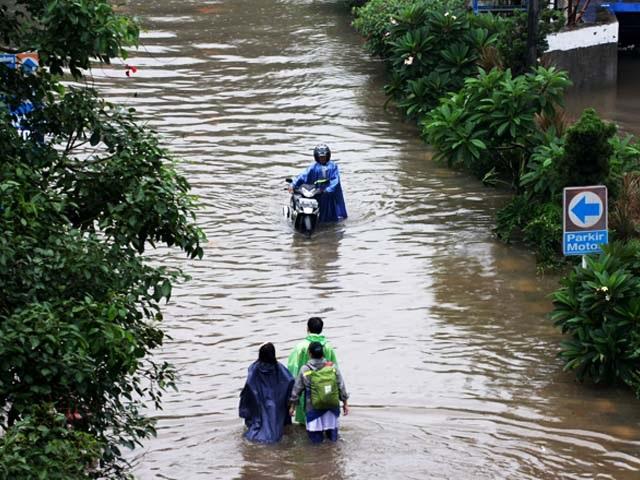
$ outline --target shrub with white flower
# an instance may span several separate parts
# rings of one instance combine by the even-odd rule
[[[411,65],[413,62],[414,58],[413,56],[409,56],[404,60],[404,64],[407,65]]]
[[[614,242],[603,247],[603,254],[588,258],[586,267],[577,266],[561,281],[562,287],[553,294],[554,310],[550,316],[554,324],[571,337],[562,342],[561,356],[565,362],[565,370],[574,371],[579,380],[588,380],[595,383],[610,384],[620,381],[626,383],[640,399],[640,362],[638,356],[640,349],[640,267],[637,262],[640,255],[640,243]]]

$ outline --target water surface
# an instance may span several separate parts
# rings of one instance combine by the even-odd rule
[[[365,54],[345,12],[330,2],[279,0],[209,2],[136,0],[127,7],[146,27],[139,51],[126,61],[139,70],[127,78],[124,64],[95,69],[95,83],[111,99],[135,107],[179,159],[201,202],[200,223],[210,238],[202,261],[185,262],[176,252],[158,251],[161,262],[184,266],[194,280],[176,290],[166,310],[166,326],[172,338],[159,356],[175,364],[181,376],[179,393],[167,394],[164,411],[157,413],[159,436],[132,453],[136,474],[143,479],[375,478],[528,479],[638,479],[640,414],[637,401],[626,391],[597,389],[577,384],[572,376],[563,373],[556,354],[561,337],[546,317],[551,305],[547,295],[558,285],[555,277],[536,277],[534,258],[526,251],[498,243],[491,234],[494,213],[507,199],[506,195],[486,188],[470,177],[435,164],[413,125],[383,111],[382,66]],[[245,443],[236,407],[247,369],[262,342],[273,341],[282,360],[305,333],[306,318],[314,314],[326,318],[326,333],[335,347],[351,394],[352,415],[343,419],[340,443],[311,448],[302,429],[292,428],[281,444],[272,447]],[[318,142],[328,142],[341,169],[350,218],[342,224],[322,228],[310,241],[294,234],[280,214],[287,197],[283,181],[312,162],[311,149]],[[637,122],[633,106],[617,98],[608,112],[631,131]]]

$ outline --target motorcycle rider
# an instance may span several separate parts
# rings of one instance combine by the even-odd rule
[[[336,163],[331,161],[331,149],[325,144],[320,144],[315,147],[313,152],[315,163],[308,167],[304,172],[294,179],[289,188],[290,192],[304,184],[312,184],[318,180],[328,180],[328,183],[321,187],[322,194],[318,197],[319,209],[319,222],[335,222],[347,218],[347,212],[340,181],[339,169]]]

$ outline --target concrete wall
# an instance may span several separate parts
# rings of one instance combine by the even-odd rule
[[[546,62],[568,71],[574,86],[578,88],[583,87],[608,86],[615,85],[617,81],[618,37],[619,26],[617,20],[613,19],[609,23],[599,24],[565,31],[547,36],[549,48],[543,56]]]

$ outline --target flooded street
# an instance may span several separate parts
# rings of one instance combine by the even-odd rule
[[[165,324],[171,338],[159,356],[178,366],[180,391],[168,393],[158,419],[158,436],[130,454],[140,479],[260,479],[264,478],[327,479],[498,479],[637,479],[640,466],[640,403],[627,391],[579,386],[556,357],[561,337],[546,317],[551,305],[547,295],[557,287],[557,276],[536,277],[534,258],[526,251],[498,243],[491,234],[494,214],[508,196],[484,187],[471,177],[435,164],[413,125],[383,111],[383,68],[365,54],[347,13],[329,1],[247,0],[208,2],[135,0],[126,8],[145,25],[140,47],[126,62],[139,70],[127,78],[123,64],[94,69],[95,83],[108,99],[136,108],[178,159],[200,200],[199,222],[209,237],[203,261],[187,261],[171,252],[157,252],[159,262],[182,266],[193,280],[177,288],[165,312]],[[240,390],[261,343],[272,341],[282,362],[305,333],[306,319],[314,314],[325,318],[325,333],[335,348],[351,396],[352,414],[342,419],[341,440],[337,445],[309,446],[303,428],[293,428],[277,446],[251,445],[242,438],[244,427],[237,413]],[[345,223],[322,228],[310,241],[293,233],[280,211],[288,200],[284,180],[311,164],[314,144],[328,143],[340,168],[349,216]],[[616,118],[632,131],[631,120]]]
[[[593,107],[604,118],[614,122],[620,127],[620,131],[624,134],[640,135],[640,95],[638,95],[638,78],[640,78],[640,56],[636,54],[624,53],[619,55],[618,62],[618,84],[613,87],[594,89],[585,89],[581,91],[574,91],[567,97],[567,106],[569,118],[577,119],[584,108]]]

